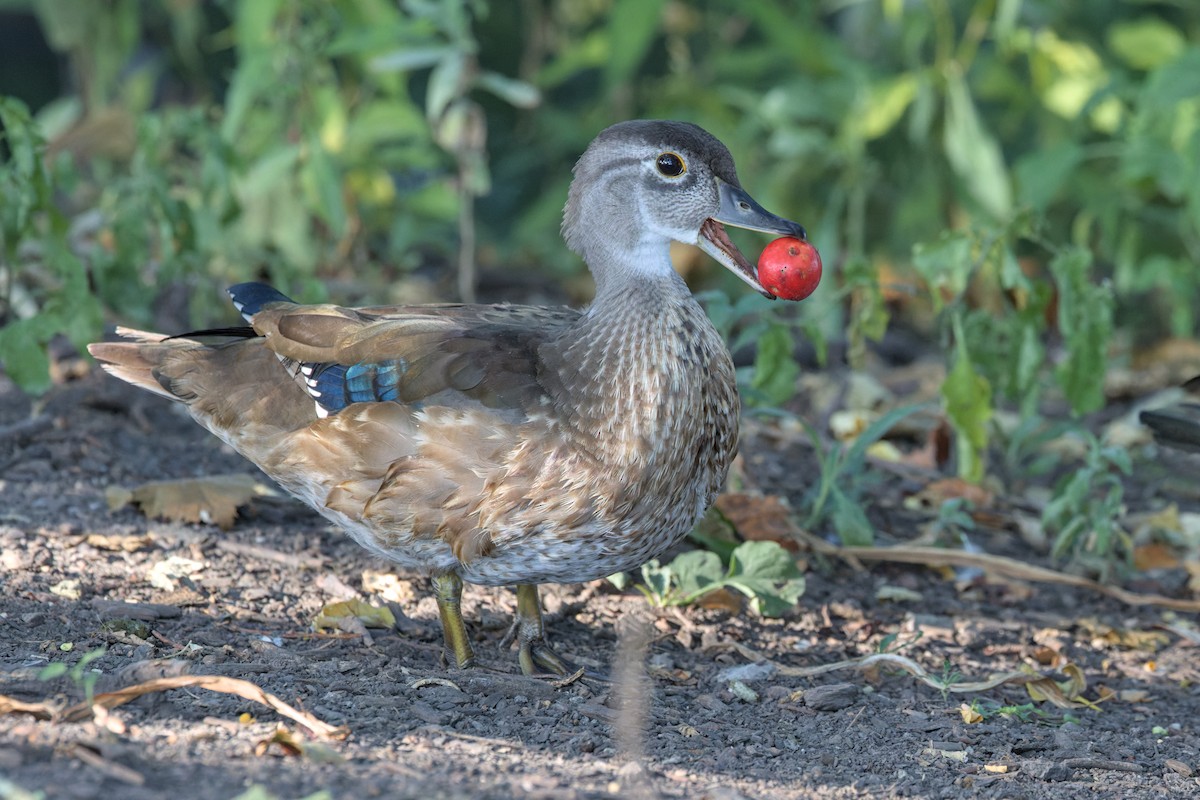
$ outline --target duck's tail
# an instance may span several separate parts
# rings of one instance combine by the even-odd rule
[[[164,378],[160,371],[163,361],[182,350],[202,347],[201,343],[185,338],[172,338],[161,334],[119,327],[115,330],[117,335],[133,341],[92,343],[88,345],[88,352],[101,363],[102,368],[121,380],[166,398],[181,401],[186,399],[175,392],[171,381]]]

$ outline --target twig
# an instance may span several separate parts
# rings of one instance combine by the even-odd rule
[[[1200,612],[1200,601],[1172,598],[1156,594],[1142,594],[1103,584],[1093,580],[1033,565],[1011,558],[983,553],[975,553],[931,547],[906,546],[888,547],[839,547],[814,539],[811,544],[816,552],[846,559],[855,558],[871,561],[916,564],[933,567],[942,566],[974,567],[1010,578],[1085,588],[1105,595],[1131,606],[1154,605],[1186,612]]]
[[[319,569],[324,566],[325,560],[319,557],[291,554],[263,546],[253,545],[225,539],[218,539],[216,543],[218,548],[227,552],[279,563],[294,567],[313,569]]]
[[[110,710],[147,694],[179,688],[195,687],[228,694],[232,694],[263,705],[307,728],[315,735],[322,738],[343,739],[350,733],[344,726],[332,726],[303,711],[297,709],[248,681],[216,675],[185,675],[151,680],[116,691],[96,695],[90,703],[84,702],[65,709],[60,716],[61,721],[76,722],[90,718],[93,714],[92,707],[97,706]]]
[[[9,439],[20,441],[32,437],[53,426],[53,418],[48,415],[43,414],[28,418],[0,427],[0,442],[4,442]]]

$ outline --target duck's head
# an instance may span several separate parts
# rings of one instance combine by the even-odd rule
[[[669,269],[668,247],[671,240],[696,245],[760,293],[772,297],[757,280],[757,270],[727,236],[724,225],[806,239],[802,225],[769,213],[741,187],[730,151],[718,139],[692,123],[638,120],[616,124],[601,132],[579,159],[564,212],[563,234],[568,246],[586,260],[600,282],[614,272]]]

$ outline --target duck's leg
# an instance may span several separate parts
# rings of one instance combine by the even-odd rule
[[[454,572],[432,577],[432,581],[444,636],[444,645],[443,658],[448,664],[451,660],[460,669],[466,669],[474,665],[474,656],[461,612],[461,598],[463,583],[460,577]]]
[[[519,646],[519,664],[524,675],[537,675],[537,666],[558,675],[567,675],[571,671],[566,663],[544,640],[544,627],[537,584],[520,584],[516,586],[517,608],[514,625]]]

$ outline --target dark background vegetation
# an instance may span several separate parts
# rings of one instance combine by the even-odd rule
[[[1190,2],[955,0],[782,3],[769,0],[519,0],[207,0],[0,0],[0,120],[5,134],[0,174],[0,362],[31,393],[50,387],[52,353],[98,339],[111,321],[177,332],[231,319],[222,287],[264,277],[301,300],[376,303],[468,298],[585,302],[590,287],[557,232],[573,161],[599,130],[620,119],[644,117],[694,120],[730,145],[747,188],[768,208],[805,223],[826,264],[826,280],[811,300],[784,307],[747,294],[693,253],[679,251],[679,265],[696,288],[731,289],[706,295],[711,315],[737,345],[758,345],[742,376],[750,404],[785,406],[796,389],[795,343],[804,340],[859,369],[890,324],[914,333],[946,363],[941,409],[955,434],[954,470],[971,482],[985,479],[998,441],[997,412],[1017,418],[1003,443],[1010,455],[1054,421],[1066,424],[1104,406],[1104,374],[1166,337],[1193,338],[1200,281],[1200,6]],[[1112,514],[1088,488],[1061,485],[1045,521],[1064,553],[1090,541]],[[1092,440],[1089,480],[1127,470],[1126,458]],[[1079,531],[1063,532],[1085,507],[1094,509]],[[743,237],[743,249],[755,254],[764,242]]]

